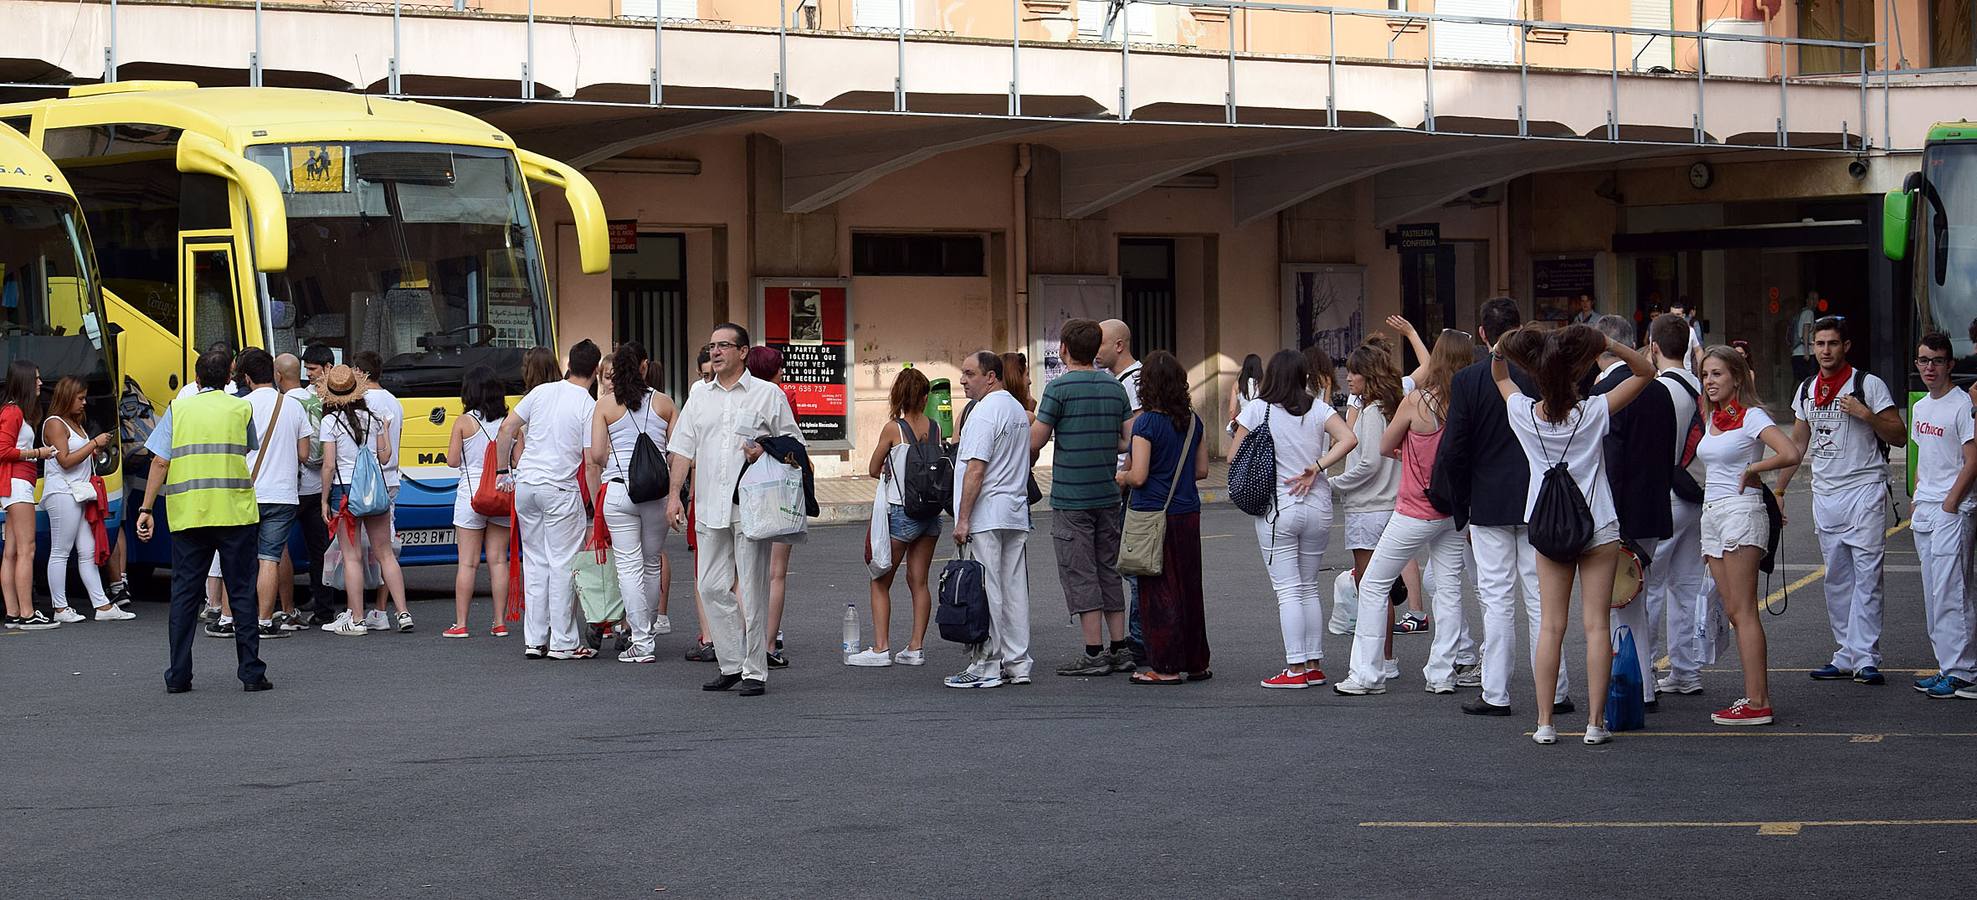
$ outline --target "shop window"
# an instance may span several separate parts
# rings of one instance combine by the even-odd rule
[[[1936,68],[1957,68],[1977,65],[1977,41],[1974,37],[1973,19],[1977,19],[1977,3],[1972,0],[1930,0],[1929,7],[1930,66]]]
[[[853,234],[853,276],[980,277],[986,274],[984,242],[979,234],[881,234]]]
[[[1856,42],[1871,42],[1875,40],[1875,6],[1872,0],[1803,0],[1799,5],[1798,33],[1800,37],[1809,39]],[[1862,52],[1843,48],[1802,46],[1797,48],[1800,75],[1847,73],[1858,72],[1862,64]],[[1867,51],[1866,64],[1870,69],[1876,64],[1872,51]]]

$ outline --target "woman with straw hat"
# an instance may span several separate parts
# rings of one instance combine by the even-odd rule
[[[331,486],[325,493],[321,514],[341,543],[347,607],[325,630],[344,636],[360,636],[368,633],[363,623],[365,597],[363,555],[357,548],[360,530],[367,538],[372,558],[378,562],[385,585],[398,608],[403,609],[405,593],[402,572],[391,545],[392,530],[389,512],[358,518],[346,514],[348,496],[362,447],[373,445],[380,466],[389,461],[393,449],[386,421],[367,407],[364,396],[370,385],[362,374],[347,365],[337,365],[321,381],[325,412],[322,424],[323,480]]]

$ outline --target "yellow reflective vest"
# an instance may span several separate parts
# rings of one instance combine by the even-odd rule
[[[175,529],[253,524],[260,520],[246,455],[251,448],[246,443],[253,415],[250,403],[219,390],[208,390],[173,401],[170,408],[172,445],[166,484],[163,489],[170,528]]]

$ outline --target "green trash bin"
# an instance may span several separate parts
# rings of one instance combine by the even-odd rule
[[[924,413],[939,425],[944,440],[951,440],[954,435],[953,420],[952,389],[950,379],[938,378],[930,382],[930,391]]]

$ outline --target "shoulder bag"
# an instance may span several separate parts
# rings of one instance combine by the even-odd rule
[[[1132,576],[1159,576],[1163,570],[1166,517],[1183,472],[1191,459],[1195,435],[1200,421],[1192,415],[1172,477],[1167,498],[1159,510],[1127,510],[1123,527],[1117,567],[1120,574]]]

